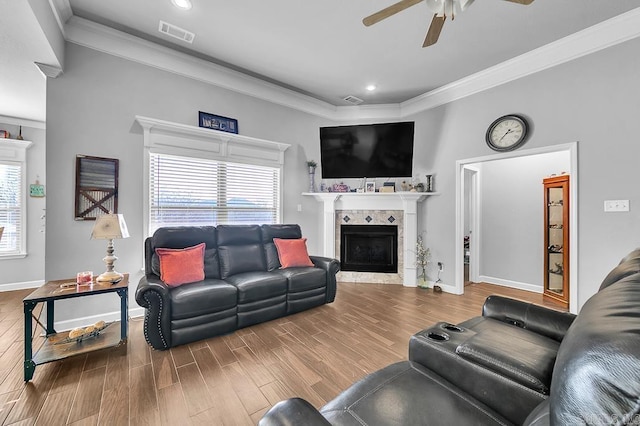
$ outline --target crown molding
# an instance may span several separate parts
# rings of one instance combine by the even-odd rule
[[[640,33],[640,7],[632,10],[541,47],[429,92],[401,103],[401,115],[405,116],[421,112],[495,87],[562,64],[638,37]]]
[[[39,129],[46,129],[46,123],[42,121],[33,120],[16,117],[0,115],[0,123],[11,125],[21,126]]]
[[[479,72],[398,104],[347,106],[337,106],[230,69],[168,48],[72,15],[66,22],[63,32],[67,41],[119,57],[170,72],[310,114],[337,121],[400,119],[498,86],[624,42],[640,36],[640,7]],[[67,0],[50,0],[57,6],[61,4],[64,11],[57,11],[62,17],[71,12]]]
[[[37,62],[33,62],[36,66],[45,77],[56,78],[63,73],[62,69],[56,66],[49,65]]]
[[[66,39],[65,28],[65,24],[73,15],[69,0],[49,0],[49,2],[58,26],[62,34]]]
[[[190,78],[297,110],[327,118],[335,118],[336,107],[325,102],[233,70],[142,39],[73,15],[66,24],[67,41],[132,61]]]

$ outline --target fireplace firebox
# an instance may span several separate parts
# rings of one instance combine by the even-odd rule
[[[398,273],[398,227],[394,225],[341,225],[340,231],[341,235],[340,244],[341,271]]]

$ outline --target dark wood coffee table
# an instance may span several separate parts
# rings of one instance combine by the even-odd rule
[[[45,363],[92,351],[126,343],[128,324],[128,288],[129,278],[128,274],[124,274],[124,279],[116,284],[106,283],[93,283],[92,285],[76,286],[75,279],[60,280],[48,282],[23,299],[25,319],[24,328],[25,337],[24,342],[25,351],[24,366],[24,378],[26,382],[32,379],[36,366]],[[54,328],[54,302],[58,300],[116,292],[120,298],[121,304],[121,320],[110,323],[97,336],[84,339],[80,341],[73,340],[69,341],[69,332],[57,333]],[[33,318],[46,331],[46,340],[39,350],[33,355]],[[47,318],[45,327],[33,314],[34,308],[41,302],[46,303]],[[68,283],[73,285],[67,287]]]

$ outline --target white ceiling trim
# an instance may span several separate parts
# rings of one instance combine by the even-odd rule
[[[331,118],[335,115],[336,107],[327,103],[259,79],[168,48],[79,17],[74,16],[66,23],[66,35],[68,41],[119,57],[197,80],[220,87],[319,116]]]
[[[624,42],[640,36],[640,7],[551,43],[459,80],[409,100],[401,103],[401,116],[406,116],[426,110],[481,92],[506,83],[556,66]]]
[[[0,123],[11,125],[21,126],[40,129],[46,129],[46,123],[42,121],[33,120],[15,117],[0,115]]]
[[[116,56],[267,101],[318,116],[338,121],[393,119],[403,118],[480,92],[572,60],[640,36],[640,7],[564,38],[472,75],[399,104],[348,106],[336,106],[236,71],[188,55],[99,24],[74,16],[67,21],[64,33],[68,41]],[[56,4],[68,2],[67,0],[54,0]]]

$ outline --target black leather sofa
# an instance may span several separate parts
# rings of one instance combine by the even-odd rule
[[[369,375],[342,393],[318,411],[306,401],[296,398],[281,402],[270,409],[260,421],[260,426],[283,425],[511,425],[569,425],[640,424],[640,249],[626,257],[603,281],[598,292],[586,302],[577,316],[494,296],[487,298],[482,315],[457,325],[439,323],[412,336],[409,347],[409,360],[391,365]]]
[[[339,261],[330,258],[309,256],[315,266],[281,269],[277,251],[273,242],[274,238],[290,239],[302,237],[299,225],[221,225],[198,227],[170,227],[158,229],[153,236],[145,239],[145,275],[140,279],[136,292],[136,302],[145,309],[144,334],[147,342],[154,348],[160,350],[233,331],[237,329],[280,317],[334,301],[336,294],[336,274],[339,270]],[[193,246],[206,242],[204,261],[205,280],[169,288],[160,278],[160,267],[156,248],[168,248],[179,249]]]

